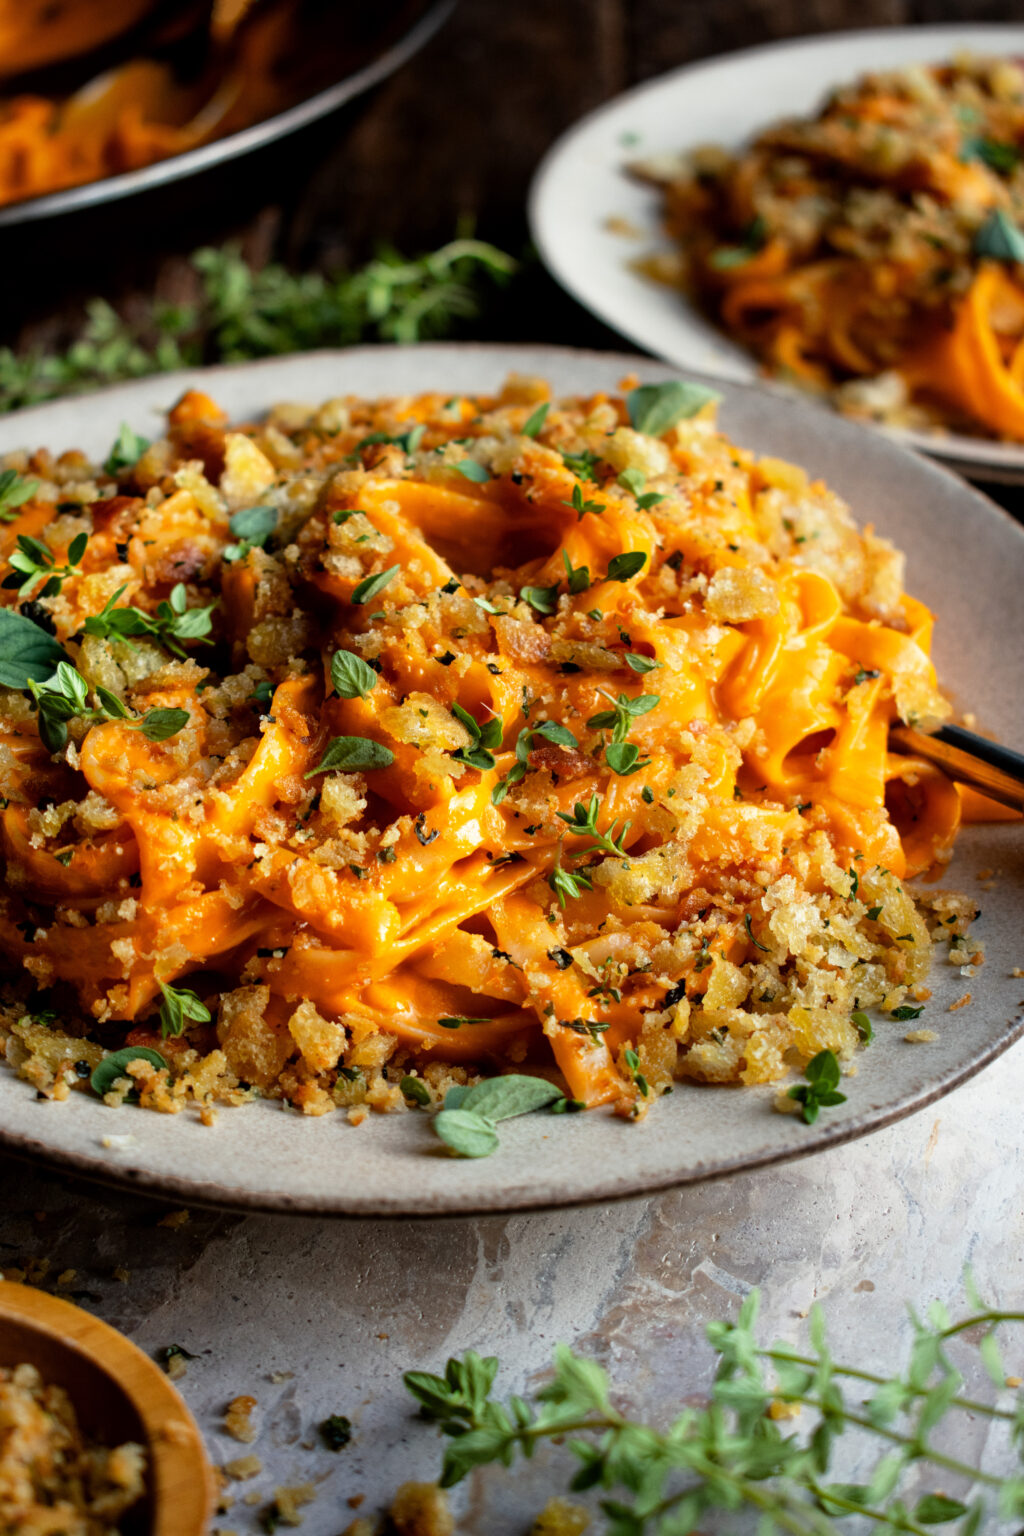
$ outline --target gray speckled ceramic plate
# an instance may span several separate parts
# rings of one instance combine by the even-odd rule
[[[0,1144],[34,1159],[197,1202],[366,1216],[468,1212],[563,1204],[634,1194],[779,1161],[857,1137],[923,1107],[978,1071],[1024,1033],[1024,981],[1009,974],[1024,962],[1020,915],[1024,883],[1024,827],[1004,824],[966,830],[946,884],[977,891],[979,869],[999,871],[994,889],[984,891],[977,933],[986,941],[988,961],[970,984],[975,1002],[952,1015],[945,1011],[966,983],[944,962],[933,971],[934,997],[921,1021],[939,1034],[932,1044],[907,1044],[902,1026],[882,1024],[845,1085],[849,1101],[810,1126],[772,1111],[773,1088],[736,1090],[683,1084],[638,1127],[599,1111],[575,1117],[532,1116],[503,1124],[500,1151],[489,1159],[463,1162],[446,1156],[423,1115],[373,1118],[356,1130],[340,1115],[311,1120],[268,1103],[221,1113],[213,1129],[186,1114],[171,1118],[130,1109],[114,1112],[84,1094],[62,1104],[37,1101],[31,1088],[0,1067]],[[862,522],[871,522],[909,553],[908,586],[939,613],[935,650],[940,674],[956,698],[1011,745],[1024,748],[1024,631],[1017,616],[1024,577],[1024,530],[950,474],[865,429],[750,387],[726,385],[722,423],[739,443],[799,462],[843,493]],[[422,346],[316,353],[248,365],[171,375],[27,411],[0,421],[0,452],[18,446],[80,447],[102,457],[122,420],[146,435],[185,387],[199,384],[236,416],[252,416],[278,400],[318,401],[344,392],[491,391],[512,370],[546,375],[559,393],[615,387],[628,370],[651,382],[673,377],[673,370],[644,359],[540,347]],[[129,1139],[116,1150],[102,1146],[111,1135]]]

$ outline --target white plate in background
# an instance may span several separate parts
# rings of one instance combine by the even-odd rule
[[[673,247],[661,226],[661,193],[627,174],[631,162],[712,142],[736,149],[778,118],[813,113],[832,89],[870,71],[945,59],[960,51],[1024,57],[1024,24],[889,28],[829,34],[751,48],[682,67],[629,90],[582,119],[559,139],[538,168],[531,190],[529,211],[533,238],[548,269],[577,300],[629,340],[679,368],[792,393],[778,381],[765,384],[754,356],[719,330],[680,291],[642,275],[632,266],[640,256]],[[891,435],[951,465],[972,478],[1024,483],[1024,446],[957,434],[935,434],[891,429]],[[616,231],[610,219],[635,231],[630,237]]]

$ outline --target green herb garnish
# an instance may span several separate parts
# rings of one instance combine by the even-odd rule
[[[326,1447],[333,1452],[338,1452],[348,1445],[352,1438],[352,1427],[351,1422],[346,1416],[335,1414],[328,1417],[319,1424],[319,1432]]]
[[[104,1057],[90,1076],[90,1086],[101,1098],[111,1090],[116,1080],[127,1075],[125,1068],[134,1060],[142,1059],[159,1069],[168,1069],[168,1063],[160,1053],[148,1047],[131,1046],[123,1048]]]
[[[591,583],[589,570],[587,566],[574,567],[567,551],[563,549],[562,555],[567,575],[567,584],[570,595],[577,595],[589,589]]]
[[[132,467],[151,445],[149,440],[135,433],[126,423],[122,423],[116,440],[107,458],[102,467],[107,475],[115,477],[123,470]]]
[[[11,523],[20,515],[19,508],[33,496],[38,486],[38,481],[20,477],[15,470],[9,469],[0,473],[0,522]]]
[[[861,1011],[854,1011],[851,1017],[854,1025],[862,1042],[866,1044],[871,1042],[874,1037],[873,1025],[867,1014]]]
[[[318,765],[305,774],[306,779],[329,771],[356,772],[387,768],[394,763],[394,753],[386,746],[374,740],[355,736],[338,736],[329,742]]]
[[[595,501],[584,499],[580,484],[575,484],[570,501],[562,501],[561,504],[571,508],[577,512],[577,520],[582,521],[583,517],[589,513],[600,516],[604,511],[604,504]]]
[[[749,938],[756,948],[766,953],[769,953],[769,947],[759,942],[753,933],[752,926],[751,916],[748,912],[744,918],[744,926]]]
[[[975,234],[972,249],[975,256],[1010,263],[1024,263],[1024,235],[1002,209],[994,209],[986,218]]]
[[[208,1023],[211,1019],[211,1013],[195,992],[188,989],[179,989],[159,981],[162,998],[159,1013],[162,1038],[182,1036],[186,1021]]]
[[[154,709],[137,718],[116,694],[99,685],[93,689],[97,702],[95,706],[88,705],[89,683],[68,661],[60,661],[52,676],[44,682],[28,681],[28,689],[37,705],[39,737],[50,753],[60,751],[66,744],[68,736],[67,723],[73,718],[80,718],[90,724],[114,720],[126,723],[130,728],[139,730],[153,742],[166,741],[189,722],[189,713],[182,709]]]
[[[521,430],[522,435],[531,438],[536,438],[543,427],[550,408],[550,402],[543,402],[530,415]]]
[[[365,578],[357,584],[352,593],[350,600],[352,604],[359,606],[365,605],[388,585],[401,570],[401,566],[397,564],[382,572]]]
[[[592,838],[592,845],[580,851],[582,857],[594,852],[602,852],[612,855],[621,855],[625,852],[624,839],[631,825],[628,820],[624,824],[621,833],[615,838],[617,819],[611,822],[606,832],[602,833],[597,829],[597,820],[601,810],[601,802],[596,794],[592,794],[587,805],[577,802],[574,806],[572,814],[560,812],[555,813],[576,836]]]
[[[499,1147],[495,1123],[544,1108],[563,1098],[562,1091],[544,1079],[518,1074],[510,1074],[488,1079],[467,1090],[451,1090],[446,1097],[444,1109],[435,1117],[433,1124],[437,1134],[457,1155],[474,1158],[488,1155]]]
[[[649,765],[650,759],[641,760],[639,749],[633,742],[612,742],[605,747],[605,762],[618,776],[628,776]]]
[[[649,1085],[646,1078],[639,1070],[639,1056],[633,1048],[627,1048],[624,1052],[624,1062],[641,1096],[645,1097],[649,1096]]]
[[[277,510],[272,506],[259,505],[234,513],[229,520],[230,530],[239,543],[226,546],[222,557],[230,563],[244,559],[252,548],[263,548],[277,528]]]
[[[368,663],[356,654],[345,650],[338,650],[333,655],[331,661],[331,677],[333,686],[338,696],[346,699],[367,698],[378,682],[378,675]]]
[[[88,544],[88,533],[80,532],[70,543],[65,564],[58,566],[50,549],[43,542],[25,535],[18,535],[16,548],[8,558],[13,571],[3,580],[4,588],[16,588],[20,599],[27,597],[41,579],[45,584],[35,593],[35,597],[51,597],[59,593],[65,580],[82,574],[80,564]]]
[[[718,247],[709,257],[709,265],[716,270],[728,270],[744,264],[763,249],[767,234],[765,222],[762,216],[756,215],[743,232],[740,245]]]
[[[464,458],[453,465],[454,470],[468,480],[477,483],[486,483],[492,478],[490,472],[483,464],[472,458]]]
[[[50,677],[59,664],[68,662],[67,654],[56,640],[35,622],[10,608],[0,607],[0,685],[25,692],[32,682],[40,682]]]
[[[566,908],[568,900],[579,898],[584,890],[593,890],[592,878],[585,869],[566,870],[559,861],[553,868],[548,877],[548,884],[556,896],[562,911]]]
[[[846,1102],[846,1096],[836,1091],[840,1078],[840,1070],[837,1058],[831,1050],[826,1049],[820,1052],[810,1060],[803,1071],[807,1082],[788,1089],[788,1096],[802,1105],[803,1120],[808,1124],[814,1124],[822,1107],[831,1107]]]
[[[494,750],[500,748],[503,735],[503,723],[499,717],[494,717],[481,725],[456,702],[452,707],[452,713],[470,734],[471,746],[451,753],[455,760],[476,768],[483,772],[495,768]]]
[[[647,562],[647,554],[641,551],[629,551],[616,556],[609,562],[606,579],[612,581],[625,582],[638,573]]]
[[[1015,170],[1020,161],[1020,153],[1017,147],[1011,143],[982,136],[971,136],[964,139],[961,148],[960,159],[965,162],[980,161],[1001,175],[1008,176]]]
[[[613,707],[589,717],[586,723],[589,728],[600,730],[611,729],[613,733],[613,741],[620,742],[624,740],[630,728],[633,718],[647,713],[654,709],[660,701],[660,695],[642,694],[632,698],[622,693],[615,699],[603,690],[599,690],[603,695],[611,700]]]
[[[520,598],[539,613],[546,616],[556,614],[558,605],[559,583],[550,587],[526,586],[520,590]]]
[[[626,652],[624,659],[631,670],[640,675],[644,675],[654,670],[661,668],[663,664],[656,660],[637,653]]]
[[[662,436],[681,420],[693,418],[707,403],[721,399],[720,394],[714,390],[691,381],[677,380],[659,384],[638,386],[627,394],[626,403],[631,424],[636,431],[656,437]]]
[[[130,645],[133,637],[148,637],[163,645],[178,657],[185,658],[184,641],[211,644],[212,614],[218,604],[188,608],[188,590],[182,582],[172,588],[168,600],[161,600],[153,616],[132,606],[116,607],[117,601],[126,589],[126,585],[119,586],[99,614],[87,616],[83,626],[85,633],[98,637],[122,641]]]

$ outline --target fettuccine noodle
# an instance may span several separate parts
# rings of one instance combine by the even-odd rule
[[[212,400],[192,392],[171,412],[167,438],[129,451],[113,475],[72,454],[9,461],[40,484],[0,532],[5,562],[25,537],[43,542],[61,576],[56,593],[14,571],[0,596],[55,634],[84,683],[62,743],[39,738],[47,697],[5,688],[0,756],[6,877],[0,935],[9,970],[37,992],[10,1010],[8,1058],[58,1098],[105,1046],[150,1044],[166,1053],[172,1072],[139,1068],[143,1102],[165,1109],[272,1093],[310,1111],[404,1108],[399,1080],[417,1074],[434,1102],[471,1071],[519,1067],[556,1075],[574,1099],[636,1115],[677,1075],[715,1082],[769,1082],[826,1046],[847,1058],[859,1043],[852,1012],[925,996],[932,920],[948,936],[963,933],[971,903],[940,896],[928,922],[901,882],[948,858],[962,813],[959,791],[927,763],[888,753],[887,730],[896,717],[926,725],[949,714],[928,656],[932,615],[902,590],[903,557],[800,469],[738,449],[718,430],[707,394],[685,384],[554,402],[543,382],[512,379],[496,398],[435,395],[279,409],[263,424],[232,431]],[[165,988],[200,1005],[169,1014]]]

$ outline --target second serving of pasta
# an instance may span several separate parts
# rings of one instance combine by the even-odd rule
[[[706,144],[635,168],[664,188],[664,219],[677,250],[643,264],[646,271],[690,290],[728,333],[754,352],[771,373],[831,396],[842,411],[901,427],[935,427],[1024,441],[1024,69],[1018,59],[960,56],[948,62],[874,72],[831,91],[819,112],[769,125],[737,153]]]
[[[167,1111],[282,1097],[306,1112],[396,1110],[431,1101],[476,1073],[512,1069],[556,1076],[574,1099],[636,1117],[676,1078],[751,1084],[776,1080],[826,1047],[847,1060],[859,1045],[855,1011],[923,1003],[932,936],[960,937],[974,906],[952,895],[916,903],[902,881],[949,856],[962,808],[957,790],[928,764],[887,753],[893,718],[926,723],[947,714],[928,655],[932,615],[903,591],[903,557],[801,469],[736,448],[718,428],[707,392],[682,383],[554,401],[545,383],[512,378],[494,398],[436,395],[276,409],[263,423],[235,429],[205,394],[185,395],[152,445],[123,430],[105,469],[74,453],[9,456],[0,547],[5,643],[43,658],[27,681],[0,664],[2,831],[7,870],[0,919],[8,988],[2,1028],[8,1061],[49,1097],[63,1098],[118,1046],[156,1047],[169,1066],[137,1061],[106,1095]]]

